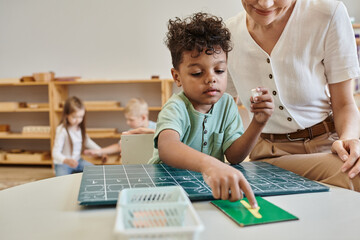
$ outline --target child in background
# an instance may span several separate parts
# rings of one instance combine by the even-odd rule
[[[230,34],[220,18],[203,13],[199,13],[183,20],[178,18],[169,21],[166,43],[171,53],[173,66],[171,73],[177,86],[182,87],[183,91],[171,97],[159,113],[154,141],[155,147],[153,158],[148,163],[159,163],[163,162],[174,167],[201,172],[206,183],[211,187],[214,198],[235,201],[242,198],[242,190],[246,195],[252,207],[258,207],[250,185],[240,171],[224,163],[224,153],[230,164],[237,164],[243,161],[255,144],[261,132],[272,113],[274,106],[272,98],[267,89],[260,87],[256,89],[263,94],[250,99],[254,116],[248,128],[244,134],[242,123],[237,106],[231,96],[225,93],[227,85],[227,54],[231,49]]]
[[[54,161],[56,176],[60,176],[78,172],[82,172],[85,165],[93,165],[80,157],[85,148],[96,149],[100,149],[100,147],[87,136],[85,124],[85,108],[81,100],[76,97],[71,97],[66,100],[63,111],[61,123],[59,125],[56,130],[56,134],[52,154]]]
[[[149,120],[149,114],[148,105],[144,99],[140,98],[131,98],[125,107],[124,113],[126,121],[126,123],[130,128],[129,130],[121,133],[125,135],[136,134],[150,134],[155,132],[156,124],[155,122]],[[85,154],[97,156],[102,156],[100,155],[108,154],[121,153],[121,145],[119,140],[119,142],[100,149],[91,149],[85,150]]]
[[[131,128],[127,131],[122,133],[123,134],[139,134],[154,133],[156,128],[156,123],[152,121],[149,120],[149,114],[148,105],[144,99],[140,98],[134,98],[130,99],[125,108],[124,113],[126,120],[127,125]]]

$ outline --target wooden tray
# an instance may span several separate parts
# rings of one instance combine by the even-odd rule
[[[21,103],[19,106],[22,108],[40,109],[45,108],[49,108],[49,103],[40,103],[28,102],[30,103],[23,102],[25,103]]]
[[[33,73],[33,79],[34,77],[35,81],[40,82],[48,82],[53,80],[54,78],[54,73],[52,72],[43,72],[41,73]]]
[[[19,105],[19,103],[17,102],[0,102],[0,108],[1,110],[5,110],[9,111],[18,109]]]
[[[81,77],[77,76],[73,76],[71,77],[58,77],[53,80],[56,81],[75,81],[79,79],[81,79]]]
[[[9,132],[10,130],[10,125],[6,124],[0,124],[0,132]]]
[[[34,76],[24,76],[19,80],[22,82],[33,82],[36,80],[32,77]]]
[[[50,132],[50,126],[24,126],[22,129],[22,133],[25,134],[34,134],[32,133],[41,134],[49,134]]]
[[[48,152],[30,152],[26,151],[28,152],[16,153],[6,153],[5,161],[18,162],[39,162],[50,159],[50,153]]]

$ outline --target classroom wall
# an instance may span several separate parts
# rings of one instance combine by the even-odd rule
[[[196,11],[206,11],[227,18],[237,13],[242,8],[240,0],[181,0],[54,0],[0,0],[0,78],[12,78],[43,71],[54,71],[57,76],[81,76],[85,78],[130,79],[150,78],[151,75],[159,75],[163,78],[169,78],[171,65],[170,56],[164,42],[167,20],[176,16],[186,16]]]
[[[342,0],[342,1],[345,5],[347,7],[348,11],[350,17],[354,17],[356,23],[360,23],[360,1],[358,0]]]
[[[171,65],[169,52],[163,42],[165,36],[167,19],[177,16],[186,16],[197,11],[205,11],[221,16],[226,19],[236,14],[242,9],[241,0],[113,0],[0,0],[0,78],[12,78],[43,71],[53,71],[59,76],[81,76],[85,78],[130,79],[148,78],[152,75],[159,75],[164,78],[169,78]],[[356,0],[343,0],[351,15],[360,23],[360,2]]]

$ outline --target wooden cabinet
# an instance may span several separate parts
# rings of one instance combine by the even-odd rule
[[[129,99],[133,97],[142,97],[149,103],[150,120],[156,121],[157,115],[164,104],[172,94],[173,81],[168,79],[134,80],[89,80],[81,79],[76,81],[51,82],[9,83],[2,83],[0,79],[0,96],[2,92],[8,92],[8,96],[0,97],[0,103],[19,102],[41,102],[46,107],[36,108],[24,108],[8,109],[0,108],[0,120],[2,114],[5,120],[1,120],[0,124],[10,124],[10,133],[0,133],[0,149],[7,150],[17,148],[25,149],[21,146],[17,147],[16,143],[20,141],[46,141],[39,144],[47,151],[51,151],[54,141],[56,128],[61,121],[62,111],[62,105],[69,96],[76,96],[83,100],[85,103],[89,102],[106,103],[115,101],[120,103],[119,105],[106,107],[89,105],[86,109],[87,110],[86,123],[87,127],[97,131],[89,131],[89,136],[98,143],[103,146],[116,142],[120,137],[120,132],[124,131],[128,129],[123,115],[124,107]],[[50,125],[50,133],[32,134],[29,133],[25,134],[21,132],[21,127],[27,125],[40,125]],[[37,157],[33,162],[27,157],[28,160],[24,162],[18,161],[9,161],[0,158],[0,164],[42,164],[51,165],[52,161],[49,159],[45,161],[38,161]],[[16,91],[24,97],[13,96],[9,93],[16,88],[24,88]],[[31,123],[32,115],[39,115],[37,120]],[[16,119],[17,127],[13,128],[13,119]],[[9,144],[6,140],[14,140],[14,143]],[[107,131],[107,129],[116,129],[116,131]],[[40,91],[34,88],[42,88]],[[39,91],[43,96],[39,97]]]

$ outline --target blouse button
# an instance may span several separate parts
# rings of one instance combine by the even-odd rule
[[[207,118],[204,118],[204,123],[208,122],[207,121]]]
[[[269,78],[272,79],[273,78],[272,74],[269,74]]]
[[[270,59],[268,57],[267,59],[267,63],[270,63]]]
[[[272,92],[274,96],[278,93],[275,91]]]
[[[204,134],[207,134],[207,130],[204,130]]]
[[[279,106],[279,109],[282,110],[285,108],[283,106]]]
[[[287,119],[288,121],[292,121],[292,118],[288,117]]]
[[[204,142],[204,146],[208,145],[207,144],[207,142]]]

